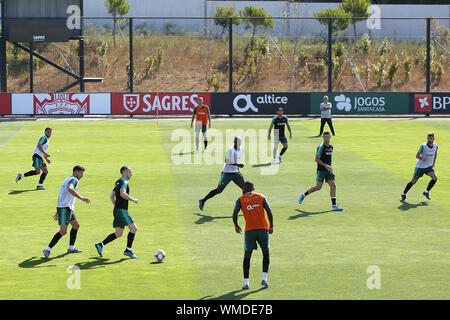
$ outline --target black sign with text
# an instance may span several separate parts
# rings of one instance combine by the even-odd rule
[[[310,113],[310,93],[253,93],[217,93],[211,94],[211,109],[214,114],[225,114],[266,115],[275,114],[278,107],[282,107],[285,114],[294,115],[301,115]]]

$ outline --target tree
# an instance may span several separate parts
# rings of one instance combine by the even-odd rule
[[[265,9],[252,6],[245,6],[245,9],[242,11],[240,11],[240,16],[244,19],[246,26],[245,28],[248,29],[253,28],[252,33],[251,44],[253,44],[255,35],[257,28],[261,28],[266,30],[270,28],[270,29],[274,27],[274,22],[271,15],[268,15],[265,10]]]
[[[324,10],[314,13],[314,17],[317,19],[320,24],[328,26],[328,18],[351,18],[350,14],[345,11],[340,5],[338,8],[328,8]],[[336,36],[340,35],[340,33],[348,29],[350,23],[350,19],[332,19],[332,34]]]
[[[117,16],[123,16],[127,14],[130,8],[130,6],[127,2],[126,0],[106,0],[104,4],[110,14],[112,14],[113,18],[113,42],[115,47],[116,45],[116,41],[115,39],[117,22],[118,20]]]
[[[357,36],[356,27],[356,23],[360,21],[366,20],[370,15],[369,8],[371,4],[371,0],[342,0],[342,4],[340,5],[345,11],[351,15],[352,19],[351,18],[351,22],[353,25],[354,33],[355,37]]]
[[[215,24],[222,27],[222,31],[221,36],[222,38],[225,31],[229,26],[229,18],[235,18],[231,20],[234,25],[240,25],[242,21],[241,19],[237,19],[238,15],[235,11],[234,4],[233,4],[228,7],[224,6],[217,6],[216,8],[216,12],[214,18]]]

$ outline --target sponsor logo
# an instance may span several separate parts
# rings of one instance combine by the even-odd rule
[[[33,41],[45,41],[46,38],[45,35],[33,35]]]
[[[239,94],[234,98],[233,102],[233,106],[235,110],[242,113],[246,112],[251,109],[253,112],[258,113],[259,110],[258,106],[264,104],[288,105],[288,97],[284,96],[277,96],[273,94],[268,94],[260,95],[256,97],[256,107],[252,100],[252,94]],[[239,107],[239,101],[245,101],[245,105]]]
[[[157,112],[163,114],[187,114],[192,113],[194,108],[198,105],[198,98],[203,97],[205,105],[210,105],[210,94],[199,94],[191,93],[193,94],[162,93],[157,95],[153,93],[127,94],[112,93],[112,113],[123,113],[156,114]]]
[[[77,99],[73,96],[84,96],[79,94],[59,93],[52,94],[46,94],[43,99],[39,99],[38,97],[43,95],[33,95],[33,102],[34,114],[89,114],[89,110],[90,102],[89,95],[85,95],[84,100]]]
[[[433,110],[446,110],[448,106],[449,108],[450,106],[450,96],[441,96],[433,95]]]
[[[348,97],[343,94],[334,97],[336,104],[336,108],[339,110],[349,112],[353,109],[357,112],[378,112],[382,113],[386,112],[385,108],[386,104],[386,99],[382,95],[381,97],[377,96],[355,96],[353,101]]]
[[[430,94],[415,94],[414,97],[414,111],[417,112],[431,112],[432,110],[432,95]]]
[[[123,108],[132,113],[138,109],[140,104],[139,94],[127,94],[123,95]]]

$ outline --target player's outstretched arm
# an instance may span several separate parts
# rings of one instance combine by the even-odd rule
[[[116,199],[115,193],[114,190],[113,190],[110,196],[110,199],[113,205],[115,205]]]
[[[292,133],[291,128],[288,122],[286,124],[290,135],[290,139],[292,139]]]
[[[235,208],[233,212],[233,221],[235,228],[236,233],[242,234],[242,230],[238,224],[238,214],[240,210],[240,209]]]
[[[90,203],[90,199],[82,196],[75,190],[72,184],[69,184],[68,188],[68,192],[75,197],[86,203]]]
[[[435,164],[437,157],[437,150],[436,150],[433,162],[433,165],[432,165],[434,168]]]
[[[272,139],[271,138],[271,132],[273,128],[273,122],[271,122],[271,123],[268,130],[268,140]]]
[[[133,202],[137,204],[138,203],[138,199],[133,198],[127,194],[126,190],[124,189],[120,189],[120,196],[126,200],[128,200]]]
[[[273,232],[273,217],[272,212],[270,206],[267,201],[268,200],[264,199],[263,205],[268,217],[269,223],[269,233],[272,234]]]

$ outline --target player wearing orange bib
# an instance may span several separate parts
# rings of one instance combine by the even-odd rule
[[[195,139],[196,147],[195,152],[199,152],[199,136],[200,130],[202,131],[205,149],[204,151],[207,151],[207,143],[208,145],[206,130],[209,123],[209,128],[211,128],[211,124],[210,111],[208,106],[203,104],[203,98],[199,96],[198,101],[198,105],[194,108],[190,126],[192,129],[194,119],[196,120],[195,127]]]
[[[238,214],[241,209],[245,220],[244,250],[245,250],[243,263],[244,283],[243,290],[249,289],[249,279],[250,261],[253,250],[257,249],[257,242],[261,248],[263,255],[263,277],[261,285],[268,287],[267,277],[270,262],[269,253],[269,234],[273,234],[273,218],[271,209],[264,195],[254,192],[254,186],[252,182],[246,180],[243,190],[244,194],[236,201],[233,216],[233,220],[236,233],[242,234],[242,230],[238,224]],[[269,223],[264,215],[266,211]]]

